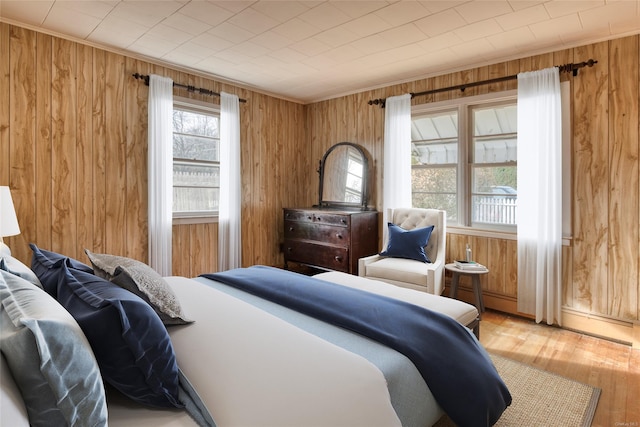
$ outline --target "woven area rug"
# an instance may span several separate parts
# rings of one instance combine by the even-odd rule
[[[491,356],[497,369],[510,391],[513,399],[512,403],[505,411],[495,426],[502,427],[519,427],[526,426],[565,427],[569,426],[586,427],[591,425],[601,390],[597,388],[559,376],[513,360],[492,354]],[[455,425],[445,416],[436,423],[434,427],[451,427]]]

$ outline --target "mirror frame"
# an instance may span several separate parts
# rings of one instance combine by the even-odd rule
[[[368,210],[368,181],[369,171],[368,158],[365,151],[360,145],[350,142],[339,142],[328,149],[321,160],[319,162],[319,208],[332,208],[337,209],[341,208],[350,209]],[[343,146],[348,146],[357,150],[363,159],[363,167],[362,186],[361,190],[362,198],[361,203],[353,203],[334,201],[323,200],[324,177],[325,173],[324,168],[328,156],[336,149]]]

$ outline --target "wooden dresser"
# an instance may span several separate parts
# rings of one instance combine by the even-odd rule
[[[284,255],[285,269],[289,261],[303,264],[322,269],[339,271],[358,275],[358,258],[378,253],[378,211],[348,211],[328,209],[300,209],[284,208]]]

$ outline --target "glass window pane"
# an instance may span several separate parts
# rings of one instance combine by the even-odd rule
[[[455,164],[457,163],[458,155],[458,145],[457,140],[449,143],[412,143],[412,164],[417,165],[432,165]]]
[[[472,109],[474,131],[473,138],[473,147],[474,163],[505,163],[517,161],[517,109],[514,103],[498,105],[486,107],[476,107]]]
[[[516,212],[517,198],[505,195],[490,195],[486,196],[472,196],[472,222],[476,224],[480,223],[496,225],[516,225]]]
[[[457,208],[456,189],[457,173],[455,167],[445,168],[413,167],[412,172],[412,203],[413,207],[442,209],[446,210],[448,219],[453,222],[457,222]]]
[[[180,213],[209,213],[218,211],[220,178],[219,173],[219,116],[212,112],[194,109],[175,107],[173,114],[173,197],[173,212]]]
[[[219,140],[215,139],[177,134],[174,134],[173,141],[173,157],[175,158],[212,161],[219,161]]]
[[[173,212],[203,212],[218,211],[219,192],[219,188],[192,188],[174,187],[173,192]]]
[[[219,166],[215,165],[206,165],[174,162],[173,171],[173,185],[177,187],[219,187]]]
[[[455,167],[449,168],[444,168],[414,167],[412,170],[412,187],[414,191],[445,193],[456,193],[457,183],[457,175]]]
[[[412,195],[412,206],[417,208],[434,209],[441,209],[447,211],[447,221],[453,223],[457,223],[457,203],[455,194],[434,194],[414,192]]]
[[[480,193],[485,194],[506,194],[517,195],[517,166],[476,166],[473,169],[472,183],[473,182],[472,192],[476,194]]]
[[[211,115],[197,113],[178,109],[174,109],[173,118],[173,126],[174,132],[185,134],[206,136],[214,138],[219,138],[219,121],[218,117]]]
[[[516,225],[517,188],[517,170],[516,166],[503,167],[483,167],[473,167],[472,222],[496,225]]]

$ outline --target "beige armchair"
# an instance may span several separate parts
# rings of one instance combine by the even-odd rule
[[[391,257],[385,257],[377,254],[359,259],[359,276],[375,279],[403,287],[423,291],[431,294],[440,295],[444,289],[444,276],[446,233],[446,212],[442,210],[413,208],[388,209],[387,221],[399,226],[405,230],[412,230],[433,225],[434,227],[424,252],[432,263],[427,263],[410,259]],[[387,249],[389,234],[387,232],[383,248]]]

